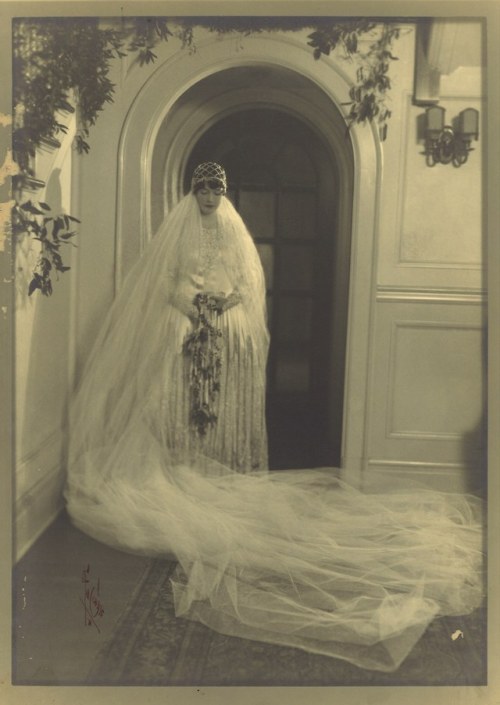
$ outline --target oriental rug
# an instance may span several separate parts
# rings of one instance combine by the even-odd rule
[[[93,685],[208,686],[352,686],[394,685],[449,686],[486,684],[486,609],[481,609],[468,616],[435,619],[413,650],[397,671],[389,674],[365,670],[338,659],[306,653],[301,650],[221,635],[197,623],[175,617],[170,579],[176,564],[170,561],[152,560],[109,640],[97,655],[85,682]]]

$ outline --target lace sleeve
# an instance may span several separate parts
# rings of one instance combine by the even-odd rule
[[[167,302],[176,308],[182,313],[192,319],[197,317],[197,310],[194,304],[194,300],[197,293],[199,293],[199,287],[193,277],[180,277],[169,271],[164,284]]]

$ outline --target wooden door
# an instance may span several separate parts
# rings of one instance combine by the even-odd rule
[[[343,364],[345,349],[345,325],[333,331],[335,319],[345,321],[347,316],[335,316],[334,306],[347,307],[347,291],[340,301],[333,301],[333,277],[340,264],[335,262],[336,192],[335,163],[326,146],[311,128],[289,114],[273,109],[248,109],[220,120],[205,133],[194,148],[189,160],[187,175],[200,161],[218,161],[226,168],[229,185],[228,194],[254,237],[266,275],[268,314],[271,342],[268,370],[268,392],[267,405],[270,463],[271,468],[311,467],[340,464],[340,449],[343,385]],[[332,369],[334,360],[338,369]],[[331,400],[332,393],[339,397]]]

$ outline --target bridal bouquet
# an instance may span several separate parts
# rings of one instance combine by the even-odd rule
[[[198,294],[193,302],[196,313],[194,329],[185,339],[183,350],[191,358],[190,375],[190,403],[191,407],[190,420],[200,436],[204,436],[209,426],[213,426],[217,420],[215,410],[217,397],[220,390],[220,381],[222,366],[222,332],[214,324],[217,315],[221,313],[224,305],[225,297],[211,294]]]

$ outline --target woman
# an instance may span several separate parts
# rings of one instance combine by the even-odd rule
[[[166,286],[166,299],[173,309],[168,312],[169,344],[175,354],[165,357],[162,394],[162,411],[159,417],[154,407],[150,413],[152,419],[160,418],[165,441],[179,460],[194,455],[199,471],[214,460],[240,473],[267,469],[267,440],[264,409],[265,391],[265,371],[268,343],[265,315],[265,284],[260,260],[252,240],[238,214],[224,197],[227,187],[225,171],[219,165],[210,162],[199,165],[192,177],[192,196],[187,198],[195,219],[199,212],[199,220],[189,237],[183,236],[182,243],[185,252],[178,252]]]
[[[195,169],[191,191],[171,213],[113,305],[92,354],[85,378],[73,405],[70,454],[66,498],[73,522],[92,536],[118,548],[159,556],[174,555],[179,563],[172,584],[177,615],[197,620],[222,633],[296,647],[350,661],[361,667],[387,671],[396,670],[435,615],[469,613],[482,602],[480,504],[471,498],[423,490],[372,495],[362,494],[338,480],[333,469],[269,472],[265,471],[264,382],[268,337],[265,321],[265,289],[259,257],[243,223],[224,194],[227,182],[222,168],[210,162]]]

